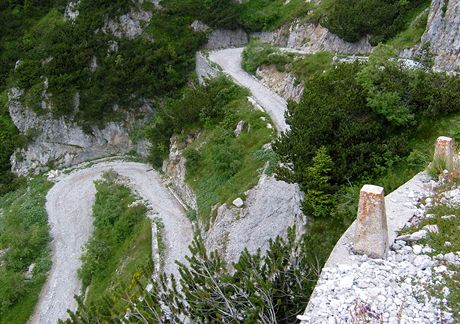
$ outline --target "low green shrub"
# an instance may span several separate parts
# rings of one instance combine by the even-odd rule
[[[36,177],[27,186],[23,186],[15,191],[0,197],[0,250],[3,254],[0,258],[0,323],[26,323],[33,311],[41,290],[51,266],[50,249],[49,245],[50,241],[49,229],[45,204],[46,193],[52,185],[42,177]],[[25,275],[29,266],[35,262],[32,279],[26,280]]]
[[[305,93],[299,104],[293,103],[288,104],[287,122],[292,127],[274,145],[275,152],[280,156],[281,162],[291,168],[278,168],[276,172],[279,178],[291,182],[299,183],[306,194],[311,177],[308,170],[315,165],[313,160],[318,149],[324,146],[333,162],[329,183],[335,188],[332,193],[344,186],[371,182],[384,185],[387,192],[393,190],[415,173],[423,169],[435,138],[456,125],[445,125],[443,117],[453,120],[460,112],[460,83],[457,78],[430,72],[420,69],[405,69],[400,67],[390,48],[379,45],[367,63],[339,64],[334,68],[315,74],[305,81]],[[309,215],[324,214],[322,206],[318,211],[310,205]],[[413,150],[421,147],[425,159]],[[318,195],[313,195],[305,204],[312,204]]]
[[[355,42],[365,36],[370,35],[369,41],[372,45],[376,45],[389,39],[405,28],[408,17],[413,16],[413,11],[420,7],[426,7],[427,0],[406,1],[392,0],[387,1],[371,0],[329,0],[321,3],[319,11],[316,15],[320,16],[320,22],[333,33],[350,42]]]
[[[133,204],[137,199],[128,187],[118,182],[118,175],[113,171],[109,171],[103,174],[102,180],[96,181],[96,199],[93,207],[94,233],[89,242],[85,244],[82,259],[82,265],[78,272],[83,284],[83,292],[88,286],[85,302],[85,307],[96,311],[107,320],[111,319],[111,312],[125,307],[122,301],[117,302],[112,311],[99,312],[104,309],[106,297],[118,286],[128,283],[133,275],[147,267],[151,267],[151,223],[146,217],[147,208],[142,204]]]
[[[282,53],[275,47],[269,44],[264,43],[257,39],[252,39],[244,50],[242,54],[242,65],[243,69],[249,73],[254,74],[259,66],[266,65],[275,64],[279,70],[283,70],[285,64],[289,63],[289,59],[287,55]]]
[[[147,129],[146,133],[152,144],[151,155],[151,160],[157,167],[161,166],[163,160],[169,154],[169,143],[171,135],[176,134],[179,146],[183,145],[180,138],[185,138],[189,134],[199,135],[183,152],[187,159],[186,166],[186,180],[196,194],[198,207],[197,218],[207,227],[212,221],[211,209],[216,205],[231,201],[236,198],[257,183],[258,173],[269,159],[274,159],[268,155],[254,154],[270,141],[274,132],[265,125],[269,119],[266,114],[253,109],[246,99],[247,91],[223,77],[210,81],[206,86],[195,85],[184,91],[183,96],[179,99],[167,101],[166,105],[158,112]],[[237,123],[242,120],[247,125],[240,136],[236,137],[234,133]]]

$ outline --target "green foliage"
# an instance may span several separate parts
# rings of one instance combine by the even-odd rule
[[[152,162],[158,167],[162,164],[163,159],[168,156],[170,139],[175,133],[178,147],[184,148],[182,141],[187,136],[187,142],[194,141],[183,151],[186,158],[187,181],[196,194],[198,207],[197,216],[201,223],[208,227],[212,220],[211,210],[213,206],[231,201],[237,197],[257,183],[258,172],[268,160],[277,160],[267,154],[255,154],[262,146],[270,141],[273,134],[261,117],[267,118],[266,114],[253,109],[246,99],[247,91],[222,77],[210,81],[206,86],[194,85],[185,90],[181,98],[174,100],[168,100],[165,105],[155,116],[146,131],[148,138],[152,144],[150,153]],[[234,134],[234,130],[241,119],[245,122],[246,128],[238,138]],[[272,168],[273,163],[268,166]]]
[[[191,88],[185,90],[181,98],[177,99],[168,99],[163,107],[159,110],[150,123],[146,130],[146,134],[152,145],[150,153],[150,159],[154,166],[159,167],[167,156],[169,152],[169,143],[170,139],[173,134],[183,134],[188,132],[192,129],[202,127],[206,124],[213,124],[222,119],[226,111],[225,107],[231,102],[245,97],[247,93],[244,89],[235,85],[226,78],[219,78],[210,82],[207,86],[195,85]]]
[[[325,147],[321,147],[317,151],[312,160],[312,165],[306,168],[305,173],[306,182],[303,184],[302,189],[305,193],[302,207],[305,214],[314,217],[325,217],[329,216],[333,202],[333,188],[330,183],[330,178],[329,174],[331,173],[333,167],[333,163]]]
[[[137,279],[133,277],[135,284],[115,292],[112,296],[112,301],[122,297],[131,301],[130,313],[130,321],[159,322],[180,322],[185,316],[193,322],[205,323],[210,322],[265,322],[269,323],[282,322],[292,322],[296,320],[296,316],[304,310],[317,279],[319,268],[326,260],[315,255],[315,242],[307,235],[296,237],[295,229],[291,229],[286,240],[278,238],[270,242],[270,247],[266,254],[243,252],[238,262],[233,265],[234,271],[229,271],[223,258],[216,253],[206,251],[203,239],[197,235],[190,247],[191,256],[186,257],[189,265],[179,264],[180,278],[171,277],[169,281],[164,274],[151,281],[152,290],[148,293]],[[78,311],[71,315],[74,322],[80,322],[89,319],[96,321],[102,318],[90,309],[79,307]],[[121,318],[126,314],[118,311],[115,318]],[[177,280],[180,280],[181,290],[177,288]],[[145,275],[150,278],[150,272]]]
[[[94,224],[95,230],[93,236],[85,246],[82,258],[82,265],[78,273],[83,283],[84,288],[89,287],[85,301],[85,307],[91,309],[107,320],[111,319],[111,313],[116,310],[125,309],[122,300],[113,305],[114,310],[108,310],[104,309],[106,297],[118,286],[128,282],[135,273],[150,265],[151,247],[151,223],[146,217],[147,208],[141,204],[133,204],[136,200],[128,187],[119,183],[117,174],[113,171],[108,171],[103,175],[103,179],[96,182],[96,199],[93,209]]]
[[[201,45],[205,38],[204,33],[195,33],[189,27],[188,19],[171,10],[155,11],[154,16],[142,36],[132,40],[125,38],[117,38],[101,31],[106,19],[111,18],[127,13],[135,4],[130,1],[81,1],[78,7],[80,14],[76,22],[64,21],[62,13],[54,8],[23,35],[21,46],[24,50],[18,68],[12,72],[10,82],[26,90],[24,101],[30,107],[37,107],[41,100],[44,81],[48,80],[47,92],[52,110],[56,115],[74,115],[74,104],[76,93],[80,95],[80,109],[75,119],[83,125],[88,124],[102,125],[109,120],[124,118],[127,112],[135,112],[145,103],[162,96],[171,94],[184,85],[193,67],[194,52]],[[97,69],[91,72],[90,65],[94,59],[97,63]],[[118,50],[110,49],[115,42]],[[118,107],[118,112],[113,109],[115,103]]]
[[[406,16],[405,21],[406,28],[400,32],[394,37],[389,40],[387,44],[392,46],[399,50],[403,50],[411,47],[415,45],[420,42],[422,36],[425,31],[427,24],[431,1],[423,1],[420,6],[416,7],[409,12]]]
[[[400,129],[396,130],[369,109],[366,104],[366,91],[358,85],[355,77],[361,67],[359,64],[344,64],[322,74],[317,74],[305,82],[305,90],[303,99],[299,104],[289,103],[287,121],[291,126],[291,130],[282,136],[274,146],[275,150],[281,157],[281,162],[293,163],[293,173],[286,169],[280,169],[278,173],[284,179],[302,184],[307,182],[306,170],[310,165],[316,151],[322,146],[326,147],[334,163],[334,167],[331,173],[331,183],[343,183],[367,174],[373,171],[375,165],[384,164],[384,156],[390,156],[403,150],[404,134]]]
[[[312,9],[313,5],[302,0],[292,0],[288,2],[281,0],[244,0],[240,7],[240,16],[241,24],[247,31],[258,31],[273,30],[290,21],[297,17],[306,16],[310,9]]]
[[[398,66],[397,57],[397,52],[390,46],[379,44],[369,59],[369,63],[357,74],[358,83],[367,91],[367,104],[373,111],[382,116],[392,124],[398,126],[408,126],[413,121],[414,117],[409,108],[405,103],[400,91],[395,86],[401,86],[394,81],[403,79],[404,71]]]
[[[0,248],[4,253],[0,258],[0,323],[25,323],[31,314],[37,301],[42,286],[45,282],[51,263],[49,252],[50,237],[45,206],[45,196],[51,184],[43,178],[39,177],[32,180],[27,187],[25,186],[0,198],[0,240]],[[25,280],[25,274],[28,268],[32,263],[36,264],[31,280]]]
[[[445,170],[448,168],[446,160],[441,158],[435,158],[429,165],[427,169],[427,173],[434,179],[438,179],[439,177],[443,172]]]
[[[235,1],[227,0],[163,0],[161,4],[167,8],[176,15],[184,17],[187,17],[190,22],[194,20],[199,20],[205,23],[212,28],[221,28],[234,29],[239,27],[240,13],[239,5],[234,2]]]
[[[289,62],[288,56],[280,52],[277,48],[272,45],[264,43],[257,39],[252,39],[244,50],[242,54],[242,65],[243,69],[249,73],[254,74],[259,66],[266,65],[275,64],[279,70],[283,70],[284,65]]]
[[[0,196],[17,188],[19,181],[10,171],[10,156],[13,152],[15,148],[19,146],[23,141],[23,137],[19,136],[16,128],[9,116],[6,104],[7,100],[6,95],[0,95]]]
[[[413,0],[409,1],[391,0],[386,1],[374,0],[329,0],[321,4],[321,23],[333,33],[350,42],[354,42],[367,35],[371,36],[369,40],[374,45],[389,39],[394,36],[405,27],[406,17],[411,15],[413,9],[428,3],[424,0]]]
[[[332,159],[331,183],[339,191],[347,184],[361,184],[365,182],[373,181],[385,184],[386,190],[392,190],[417,169],[423,167],[430,150],[423,146],[423,158],[413,150],[424,142],[431,146],[435,137],[443,128],[435,128],[432,121],[443,116],[451,116],[460,112],[460,102],[459,98],[460,84],[457,78],[418,69],[413,70],[401,68],[398,62],[393,56],[390,48],[379,46],[374,54],[367,63],[341,64],[334,69],[327,70],[323,73],[315,74],[306,80],[304,96],[299,104],[290,103],[288,107],[287,121],[292,128],[278,140],[274,147],[282,162],[290,168],[277,168],[278,177],[285,180],[299,183],[306,193],[309,183],[308,168],[312,166],[314,154],[323,145]],[[304,207],[314,202],[318,195],[307,198]],[[396,176],[392,178],[385,174],[390,174],[390,169]],[[341,213],[333,210],[330,215],[338,215]]]
[[[306,80],[312,76],[317,73],[322,73],[327,70],[333,67],[333,58],[331,52],[320,52],[312,54],[303,56],[296,59],[292,62],[292,66],[290,69],[296,76],[299,80]]]

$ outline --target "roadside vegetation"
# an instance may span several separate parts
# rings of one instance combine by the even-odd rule
[[[33,311],[41,290],[51,266],[49,228],[45,206],[45,197],[52,184],[42,177],[36,177],[29,182],[27,186],[23,185],[15,191],[0,197],[0,323],[26,323]],[[27,275],[29,267],[34,264],[32,271]]]
[[[376,45],[381,42],[385,42],[407,28],[410,19],[414,17],[414,13],[425,9],[430,0],[401,1],[397,0],[382,1],[376,0],[327,0],[321,2],[318,9],[313,14],[312,19],[316,20],[333,33],[350,42],[354,42],[368,35],[370,36],[369,40],[372,45]]]
[[[151,248],[152,244],[151,221],[146,217],[147,209],[142,203],[137,202],[137,199],[126,185],[122,183],[117,173],[113,171],[107,171],[101,180],[96,181],[96,199],[93,207],[94,229],[93,236],[84,247],[84,253],[82,257],[82,266],[78,273],[83,285],[82,294],[85,298],[82,302],[85,308],[92,310],[105,321],[113,320],[113,312],[126,310],[126,304],[121,300],[117,300],[109,310],[105,308],[107,297],[120,286],[128,285],[133,277],[137,276],[147,268],[152,268],[151,259],[152,252]]]
[[[438,203],[427,212],[435,217],[432,219],[423,221],[417,228],[420,229],[426,225],[436,224],[439,229],[439,233],[430,233],[427,239],[420,242],[427,245],[434,249],[436,254],[441,254],[445,255],[451,253],[458,253],[460,249],[460,238],[458,234],[458,230],[460,225],[460,210],[459,206],[453,207],[437,202]],[[456,321],[460,320],[460,265],[447,264],[449,270],[453,272],[453,275],[445,275],[446,285],[450,292],[447,297],[449,305],[452,309],[452,312]],[[433,293],[437,294],[441,299],[445,297],[442,291],[444,284]]]
[[[276,47],[268,43],[264,43],[258,39],[256,38],[250,40],[249,44],[244,48],[242,55],[242,66],[245,71],[251,74],[255,74],[257,70],[260,66],[274,64],[280,72],[285,69],[285,65],[291,61],[292,61],[293,55],[287,53],[283,53]]]
[[[430,294],[441,299],[447,299],[449,308],[456,323],[460,318],[460,265],[458,261],[460,257],[459,253],[460,247],[460,237],[458,234],[460,223],[460,207],[455,196],[445,194],[452,190],[457,190],[460,183],[458,176],[460,171],[458,161],[454,161],[453,168],[449,168],[452,178],[434,189],[434,194],[430,199],[430,207],[426,210],[426,214],[418,224],[405,228],[401,234],[410,234],[422,230],[426,230],[426,226],[434,226],[435,230],[429,231],[429,235],[417,241],[418,245],[431,247],[431,252],[427,253],[431,257],[436,258],[443,265],[447,267],[448,271],[442,274],[446,283],[438,284],[430,289]],[[430,164],[427,171],[432,178],[437,181],[447,168],[446,161],[440,158],[435,158]],[[421,199],[420,204],[426,204],[427,200]],[[442,168],[440,161],[443,161]]]
[[[278,47],[262,42],[258,39],[254,37],[245,48],[242,54],[242,66],[245,71],[251,74],[255,75],[258,68],[262,66],[271,65],[275,65],[278,71],[290,73],[294,75],[300,82],[304,82],[316,73],[325,71],[334,67],[333,54],[329,52],[320,52],[312,54],[299,54],[286,52],[282,52]]]
[[[415,45],[420,42],[422,36],[425,31],[427,24],[431,1],[423,1],[421,5],[411,10],[406,16],[404,20],[404,29],[399,32],[396,36],[388,40],[387,44],[392,46],[398,50],[403,50],[411,47]]]
[[[197,195],[198,217],[201,223],[206,227],[210,225],[212,221],[211,209],[216,205],[231,201],[241,195],[256,184],[260,173],[265,164],[275,154],[263,150],[262,146],[270,142],[274,133],[274,129],[266,128],[270,120],[266,114],[253,108],[246,98],[248,94],[246,90],[236,85],[226,78],[222,77],[217,79],[209,81],[206,86],[194,85],[185,91],[181,99],[169,101],[163,109],[157,113],[146,132],[152,144],[151,154],[154,165],[160,167],[163,160],[168,155],[170,138],[175,134],[179,144],[185,147],[184,143],[189,135],[196,138],[183,152],[187,160],[187,171],[186,180]],[[240,136],[236,136],[233,131],[241,120],[245,123]]]
[[[202,237],[196,236],[190,247],[191,255],[187,257],[188,265],[180,264],[180,278],[175,278],[171,281],[164,275],[151,281],[152,291],[146,292],[143,282],[133,277],[133,285],[123,287],[113,292],[112,298],[107,299],[106,309],[110,309],[115,301],[123,298],[130,301],[130,322],[182,322],[185,317],[195,322],[245,322],[285,323],[296,322],[296,316],[304,311],[311,293],[315,285],[319,270],[318,265],[325,261],[315,257],[315,250],[310,248],[314,242],[306,235],[301,238],[295,236],[295,230],[291,229],[286,240],[278,238],[270,243],[270,250],[264,256],[259,253],[252,255],[244,251],[237,263],[233,264],[235,271],[229,271],[225,260],[214,252],[206,251]],[[84,322],[87,318],[95,321],[103,319],[94,310],[80,307],[72,317],[74,322]],[[114,318],[122,318],[127,313],[119,310],[113,313]],[[150,274],[146,271],[145,277],[150,280]]]

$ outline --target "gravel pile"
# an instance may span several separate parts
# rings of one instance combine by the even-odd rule
[[[460,266],[460,252],[442,254],[438,254],[430,247],[417,242],[434,233],[440,232],[437,225],[428,225],[413,233],[399,236],[391,246],[386,260],[378,259],[371,259],[366,256],[352,255],[351,258],[354,262],[350,265],[340,264],[335,267],[324,268],[315,290],[315,295],[310,302],[308,314],[298,316],[298,319],[308,323],[453,323],[454,319],[447,301],[450,291],[445,285],[445,275],[451,276],[455,273],[449,269],[449,265]],[[407,225],[417,225],[422,219],[435,217],[425,212],[433,204],[433,200],[422,193],[415,194],[411,192],[409,196],[418,207],[414,211],[414,216]],[[460,201],[460,189],[456,189],[440,194],[441,202],[450,205],[457,205]],[[423,198],[423,203],[416,204]],[[455,217],[453,214],[444,217]],[[434,290],[441,293],[433,294]]]

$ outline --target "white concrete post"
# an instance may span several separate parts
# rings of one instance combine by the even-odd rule
[[[388,235],[387,222],[384,197],[384,188],[372,185],[364,185],[360,192],[359,206],[356,224],[353,249],[355,253],[367,255],[369,257],[382,259],[386,257],[388,246]]]
[[[453,166],[454,148],[454,142],[452,138],[444,136],[437,137],[435,149],[434,159],[441,159],[445,161],[448,170],[451,170]]]

